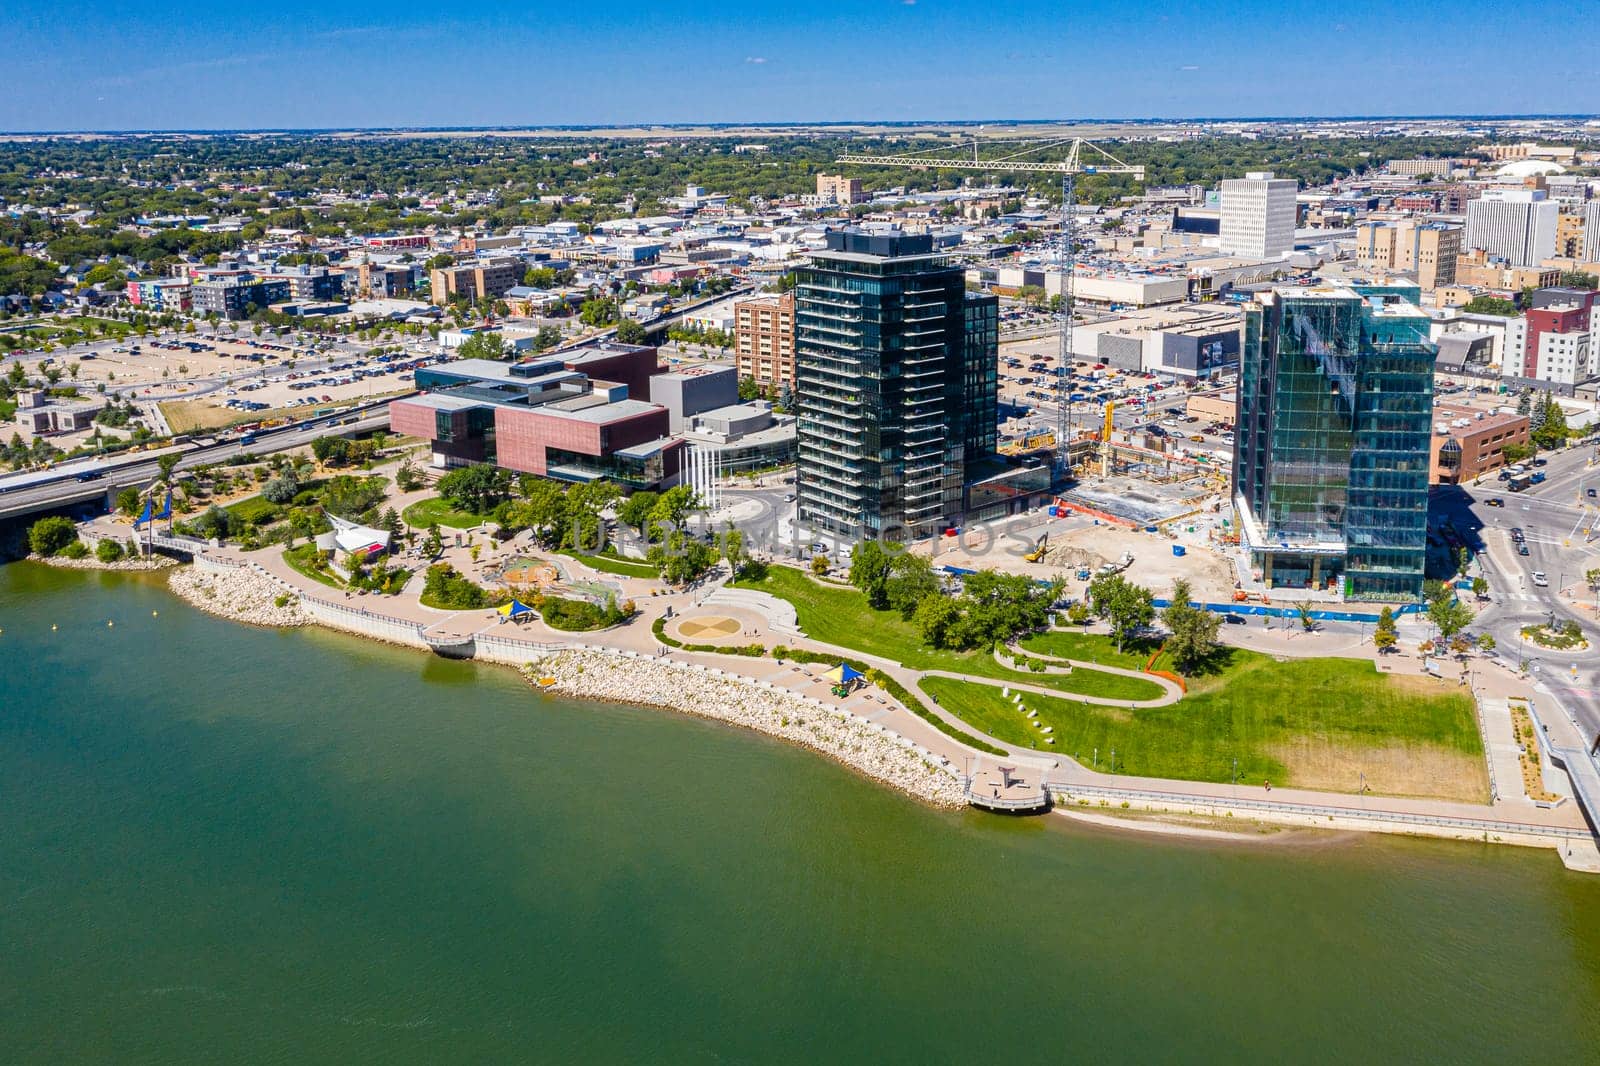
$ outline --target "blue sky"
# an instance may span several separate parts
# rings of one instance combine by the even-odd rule
[[[700,2],[478,5],[456,14],[406,0],[360,10],[291,4],[244,6],[158,0],[112,6],[8,0],[0,8],[0,130],[585,124],[684,122],[1575,112],[1600,112],[1600,74],[1593,22],[1568,7],[1473,0],[1336,4],[1295,0],[1154,4],[1150,0],[999,4],[972,0],[804,0],[795,4]]]

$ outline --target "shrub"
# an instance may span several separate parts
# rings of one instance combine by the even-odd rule
[[[118,541],[107,538],[99,541],[95,551],[96,556],[99,561],[106,564],[112,564],[122,559],[124,555],[124,549]]]
[[[76,527],[70,519],[62,516],[47,516],[34,523],[29,529],[28,540],[30,550],[39,555],[48,557],[61,552],[70,544],[77,540]]]
[[[87,546],[80,540],[75,539],[61,549],[59,554],[66,558],[76,560],[85,558],[89,553]]]

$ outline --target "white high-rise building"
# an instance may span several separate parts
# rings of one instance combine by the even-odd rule
[[[1583,262],[1588,263],[1600,262],[1600,199],[1586,204],[1584,210],[1584,229]]]
[[[1296,219],[1298,183],[1291,179],[1276,179],[1272,172],[1251,172],[1243,179],[1229,179],[1221,182],[1220,211],[1220,249],[1227,254],[1260,259],[1280,258],[1293,250]]]
[[[1554,255],[1560,205],[1547,199],[1543,190],[1521,189],[1490,189],[1468,204],[1465,242],[1468,249],[1481,249],[1513,266],[1523,267],[1536,266]]]

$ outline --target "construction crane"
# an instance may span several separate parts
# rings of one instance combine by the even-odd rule
[[[1076,259],[1075,181],[1079,174],[1127,174],[1143,180],[1145,167],[1125,163],[1091,142],[1076,137],[1050,140],[1013,141],[995,140],[948,146],[947,150],[971,151],[971,159],[964,156],[841,154],[835,161],[842,165],[905,167],[911,168],[997,172],[1059,174],[1061,179],[1062,209],[1056,260],[1061,279],[1058,362],[1055,387],[1057,410],[1055,438],[1059,472],[1064,475],[1070,470],[1071,395],[1072,325]],[[980,147],[1023,146],[1000,157],[980,158]],[[1062,159],[1030,158],[1062,148],[1066,149]]]

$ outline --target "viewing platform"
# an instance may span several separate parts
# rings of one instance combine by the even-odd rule
[[[990,811],[1008,813],[1042,813],[1050,808],[1050,800],[1041,775],[1031,779],[1020,777],[1016,767],[999,766],[979,770],[969,779],[966,791],[966,799],[971,806]]]

